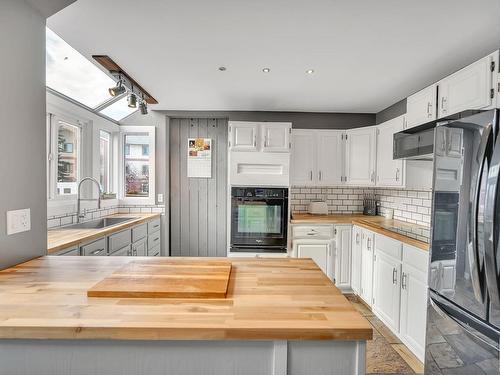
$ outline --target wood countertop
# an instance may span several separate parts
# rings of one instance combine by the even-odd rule
[[[120,231],[131,227],[151,220],[157,217],[161,217],[159,213],[127,213],[123,214],[114,214],[105,217],[134,217],[135,219],[105,228],[97,229],[63,229],[61,228],[48,230],[47,247],[49,255],[69,247],[94,240],[112,233]]]
[[[428,230],[428,228],[419,225],[392,219],[387,219],[381,216],[369,216],[360,214],[344,215],[314,215],[306,213],[294,213],[292,216],[291,224],[354,224],[402,242],[409,245],[414,246],[422,250],[429,251],[429,243],[415,238],[410,237],[401,233],[405,231],[410,232],[417,230]],[[399,231],[392,230],[389,228],[399,228]]]
[[[373,337],[371,325],[340,292],[311,259],[283,258],[223,258],[231,261],[232,267],[226,298],[212,299],[148,298],[97,298],[87,297],[87,292],[92,286],[124,265],[138,259],[145,262],[159,262],[161,258],[48,256],[35,259],[0,272],[0,339],[105,339],[128,340],[369,340]],[[205,261],[212,258],[189,258],[189,261]],[[188,258],[168,258],[169,261],[184,261]]]

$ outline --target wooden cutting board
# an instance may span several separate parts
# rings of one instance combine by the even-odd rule
[[[231,262],[223,260],[195,260],[182,258],[172,259],[157,259],[135,260],[130,262],[99,282],[86,292],[88,297],[135,298],[225,298],[227,291],[231,269]]]

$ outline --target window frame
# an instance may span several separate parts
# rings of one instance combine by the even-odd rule
[[[47,112],[47,200],[50,202],[77,200],[77,194],[72,194],[62,195],[57,193],[57,189],[58,153],[58,136],[59,122],[64,122],[79,129],[79,143],[77,153],[77,183],[85,173],[83,161],[86,153],[85,148],[85,140],[86,136],[85,132],[86,124],[84,120],[59,112]]]
[[[101,160],[100,156],[101,150],[101,141],[103,138],[102,133],[107,134],[107,162],[105,167],[106,171],[105,173],[107,182],[101,184],[104,192],[108,193],[112,192],[113,182],[113,149],[112,145],[113,141],[113,136],[111,132],[104,129],[100,128],[97,129],[99,142],[98,144],[99,148],[99,157],[98,168],[99,182],[101,178]]]
[[[155,154],[156,132],[155,126],[121,126],[120,129],[119,155],[120,153],[119,172],[119,199],[121,204],[137,204],[152,205],[156,204],[156,171]],[[149,139],[149,193],[148,197],[127,197],[125,193],[125,135],[143,134],[147,134]]]

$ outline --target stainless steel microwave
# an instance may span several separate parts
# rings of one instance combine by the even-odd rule
[[[433,158],[434,144],[434,127],[422,130],[414,129],[410,129],[403,131],[394,134],[393,143],[393,159],[412,159],[429,160]]]

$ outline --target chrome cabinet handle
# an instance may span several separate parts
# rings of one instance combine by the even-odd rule
[[[397,269],[395,268],[393,268],[393,284],[397,284]]]
[[[92,250],[91,255],[95,255],[99,254],[105,250],[103,249],[97,249],[93,251]]]
[[[428,117],[432,117],[432,103],[430,102],[428,102],[427,109]]]
[[[406,289],[407,285],[406,284],[407,274],[403,272],[402,274],[401,281],[401,287],[402,289]]]
[[[268,147],[268,139],[267,135],[265,136],[264,145],[266,147]]]
[[[311,169],[310,174],[310,179],[312,182],[313,178],[313,173]]]
[[[356,244],[359,244],[359,233],[356,233]]]
[[[321,182],[322,178],[322,173],[323,172],[319,171],[319,179]]]
[[[396,181],[399,181],[399,176],[400,170],[398,167],[396,170]]]
[[[371,240],[370,236],[367,240],[367,250],[371,251],[371,247],[370,242],[371,244]]]
[[[256,138],[254,135],[253,147],[256,147]]]

